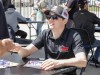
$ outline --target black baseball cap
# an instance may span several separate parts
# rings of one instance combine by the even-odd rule
[[[62,17],[63,17],[63,18],[68,20],[69,17],[67,9],[63,8],[65,7],[59,6],[55,6],[50,9],[45,11],[44,14],[49,15],[50,12],[52,12]]]

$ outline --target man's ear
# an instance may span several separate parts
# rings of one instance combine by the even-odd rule
[[[64,19],[64,24],[67,24],[68,20],[66,19]]]

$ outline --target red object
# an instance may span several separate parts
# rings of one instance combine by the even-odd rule
[[[61,52],[68,52],[69,51],[69,47],[61,46],[59,50]]]

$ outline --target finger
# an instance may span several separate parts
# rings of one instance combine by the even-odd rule
[[[54,69],[54,65],[51,65],[47,67],[43,70],[50,70]]]
[[[17,52],[21,49],[21,45],[17,43],[14,43],[14,48],[10,51]]]
[[[14,44],[12,40],[10,39],[3,39],[2,42],[3,46],[7,48],[5,49],[8,50],[8,51],[13,48]]]
[[[43,70],[44,69],[48,67],[53,65],[54,63],[52,61],[48,61],[46,62],[41,66]]]
[[[48,59],[44,61],[41,65],[42,66],[44,66],[50,62],[50,60]]]

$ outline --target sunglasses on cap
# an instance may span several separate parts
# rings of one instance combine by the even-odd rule
[[[65,19],[64,18],[60,16],[55,14],[56,15],[46,15],[46,17],[48,20],[52,18],[53,20],[57,20],[59,18]]]

